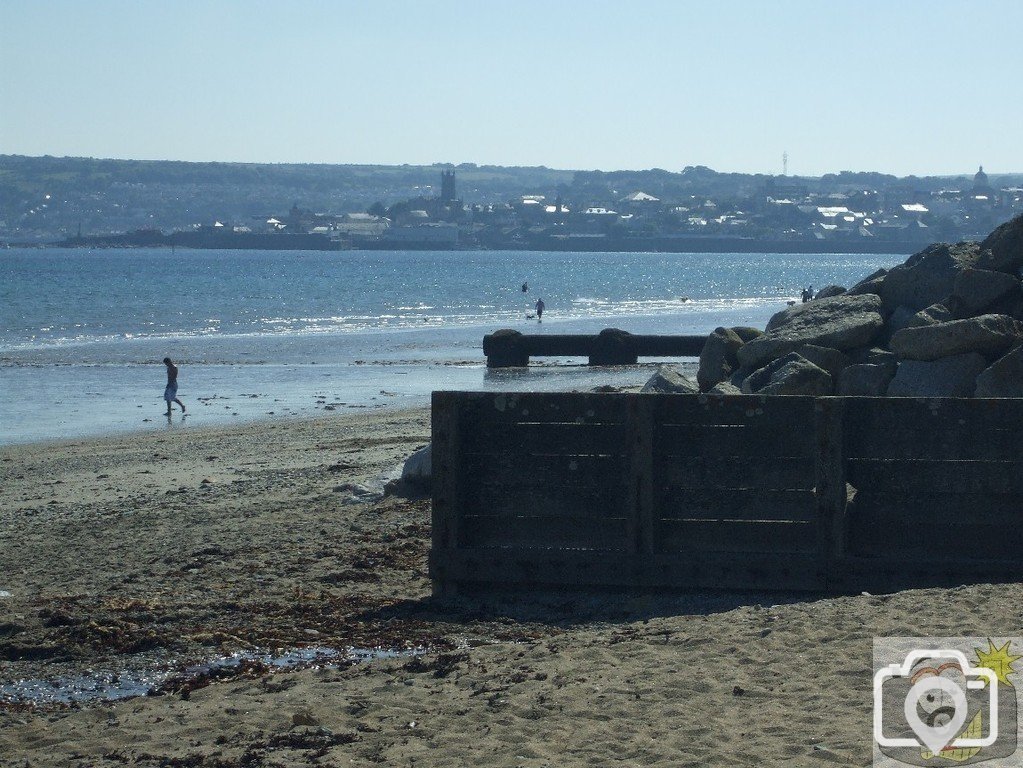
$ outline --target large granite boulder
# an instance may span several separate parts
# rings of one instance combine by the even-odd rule
[[[744,394],[802,395],[825,396],[833,393],[833,379],[829,373],[795,352],[776,360],[758,370],[744,380],[741,389]]]
[[[826,371],[836,380],[842,369],[850,363],[848,355],[836,349],[809,344],[804,344],[794,352]]]
[[[870,347],[853,350],[848,353],[849,359],[851,364],[887,365],[891,368],[893,374],[898,361],[894,354],[889,350],[879,347]]]
[[[432,443],[415,451],[404,463],[400,477],[401,483],[407,487],[420,492],[429,492],[432,487]]]
[[[1002,272],[979,269],[963,269],[956,278],[952,295],[958,302],[958,312],[964,316],[973,316],[981,313],[996,303],[1020,294],[1021,287],[1020,280],[1013,275]]]
[[[841,351],[867,345],[884,325],[881,299],[872,293],[854,296],[843,295],[797,305],[778,313],[771,318],[765,334],[748,342],[738,350],[737,355],[740,365],[750,369],[762,368],[767,362],[784,356],[806,344],[836,349]]]
[[[862,280],[846,291],[846,295],[858,295],[869,294],[880,295],[882,286],[887,275],[888,270],[882,268],[873,273]]]
[[[862,364],[854,364],[843,368],[838,378],[837,394],[841,396],[884,396],[896,372],[896,365]]]
[[[737,335],[745,344],[763,335],[765,333],[757,328],[742,326],[737,326],[729,329]]]
[[[681,394],[699,394],[700,388],[696,382],[684,375],[676,366],[661,366],[658,370],[646,383],[640,391],[644,393]]]
[[[744,343],[743,339],[732,329],[718,327],[709,335],[700,355],[697,381],[701,391],[707,391],[717,383],[727,380],[739,366],[736,354],[738,350]]]
[[[1023,320],[1023,283],[1021,283],[1021,288],[1020,292],[1012,294],[992,304],[986,309],[985,314],[1003,314],[1011,316],[1018,320]]]
[[[976,352],[942,358],[934,361],[905,360],[899,364],[896,374],[888,386],[886,395],[896,397],[970,397],[974,394],[977,376],[988,366],[985,358]]]
[[[991,357],[997,357],[1023,341],[1023,324],[1007,315],[982,315],[977,317],[936,324],[902,329],[891,337],[890,348],[899,358],[926,361],[972,352]]]
[[[747,393],[819,394],[827,388],[817,371],[829,375],[835,391],[841,395],[872,396],[959,396],[1014,397],[1023,395],[1023,215],[997,228],[981,243],[936,244],[923,249],[892,270],[877,270],[843,293],[838,285],[823,288],[815,300],[788,308],[772,316],[764,333],[745,328],[717,329],[707,341],[698,378],[703,392],[733,392],[736,387]]]
[[[846,290],[844,287],[836,285],[827,285],[817,291],[813,298],[818,299],[828,298],[844,294]]]
[[[922,310],[915,315],[917,321],[911,324],[915,326],[926,325],[932,325],[951,321],[955,319],[948,307],[944,304],[939,302],[931,305]]]
[[[980,245],[981,253],[976,263],[979,268],[1015,274],[1019,274],[1023,267],[1023,214],[997,227]]]
[[[892,334],[907,327],[913,327],[917,325],[926,324],[918,320],[916,312],[909,308],[904,306],[898,306],[889,317],[886,326],[887,331]]]
[[[1000,398],[1023,398],[1023,345],[1008,353],[977,376],[975,397]]]
[[[904,328],[932,325],[957,319],[945,304],[938,303],[916,312],[905,306],[898,307],[889,318],[887,325],[888,332],[893,335]]]
[[[742,390],[737,386],[727,381],[722,381],[712,387],[706,394],[721,395],[735,395],[742,394]]]
[[[886,311],[890,313],[901,305],[917,311],[941,301],[953,293],[957,276],[962,270],[975,265],[981,248],[977,243],[965,242],[952,245],[943,243],[932,245],[912,256],[903,264],[891,269],[885,277],[880,287],[880,292]]]

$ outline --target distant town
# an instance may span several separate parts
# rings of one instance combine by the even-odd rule
[[[845,172],[817,177],[721,173],[697,165],[675,172],[663,170],[606,172],[465,165],[401,166],[254,165],[0,156],[0,245],[104,247],[170,247],[323,250],[495,249],[570,251],[753,252],[877,252],[910,253],[931,242],[980,239],[996,225],[1023,211],[1023,174],[988,175],[983,168],[959,177],[897,177],[876,173]]]

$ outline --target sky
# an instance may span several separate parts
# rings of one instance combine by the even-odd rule
[[[282,2],[207,0],[0,0],[0,154],[265,163],[424,164],[439,162],[611,170],[708,166],[720,172],[782,173],[784,152],[789,175],[813,175],[850,170],[922,175],[971,174],[982,164],[988,173],[1023,172],[1023,55],[1019,47],[1023,0],[812,0],[468,0],[289,0]]]

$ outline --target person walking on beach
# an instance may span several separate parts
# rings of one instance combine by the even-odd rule
[[[545,307],[544,301],[540,298],[536,303],[535,307],[537,316],[538,322],[542,322],[542,315],[544,311]]]
[[[186,410],[185,406],[177,397],[177,380],[178,368],[174,365],[169,357],[165,357],[163,361],[167,369],[167,384],[164,393],[164,398],[167,404],[166,416],[171,416],[172,410],[172,403],[178,403],[184,415]]]

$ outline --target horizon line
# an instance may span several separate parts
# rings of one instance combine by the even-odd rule
[[[200,165],[311,166],[369,168],[448,168],[456,170],[465,166],[480,168],[533,169],[569,173],[643,173],[658,171],[680,175],[690,168],[704,169],[720,175],[764,176],[773,178],[808,179],[819,179],[825,176],[848,174],[875,174],[899,179],[916,178],[956,178],[975,175],[978,171],[972,171],[899,175],[886,171],[845,169],[818,174],[776,173],[757,171],[722,171],[700,164],[685,165],[680,171],[654,166],[647,168],[617,168],[611,169],[589,168],[564,168],[545,165],[506,165],[491,163],[437,161],[430,163],[331,162],[323,161],[261,161],[239,160],[191,160],[160,158],[101,157],[81,155],[31,155],[12,153],[0,154],[0,158],[42,159],[153,163],[178,163]],[[1023,176],[1023,171],[983,171],[989,176]],[[983,169],[983,163],[978,163],[978,168]]]

